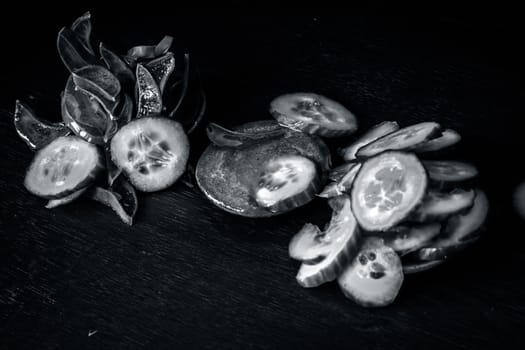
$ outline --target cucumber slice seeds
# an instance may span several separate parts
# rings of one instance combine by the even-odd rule
[[[264,166],[254,192],[254,196],[257,203],[262,207],[266,208],[271,211],[277,212],[291,209],[304,204],[313,199],[320,188],[320,178],[315,165],[313,161],[303,156],[289,155],[285,155],[271,160]]]
[[[96,146],[81,139],[75,136],[66,136],[58,138],[37,152],[27,172],[24,184],[28,191],[38,196],[50,199],[64,197],[92,183],[96,177],[103,168],[103,159],[100,151]]]

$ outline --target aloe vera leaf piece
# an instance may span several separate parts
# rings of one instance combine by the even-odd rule
[[[62,95],[61,102],[62,117],[64,122],[74,133],[90,142],[97,144],[104,144],[104,137],[107,133],[111,118],[107,111],[98,100],[83,90],[76,88],[72,77],[69,77],[66,87]]]
[[[89,11],[88,11],[75,20],[71,27],[71,30],[76,33],[80,43],[84,46],[85,49],[93,55],[95,54],[91,44],[91,34],[92,28],[91,19],[91,15]]]
[[[109,49],[102,43],[100,43],[99,50],[101,56],[109,70],[111,71],[120,82],[122,86],[132,86],[135,82],[135,76],[130,68],[119,56]]]
[[[22,102],[17,100],[14,115],[14,122],[15,128],[18,134],[27,145],[33,150],[37,150],[45,146],[58,137],[70,134],[70,130],[62,123],[52,123],[38,118],[30,107]]]
[[[138,64],[136,69],[137,85],[137,119],[152,114],[156,114],[162,112],[162,98],[159,87],[148,69],[141,64]]]
[[[67,69],[71,72],[89,65],[96,65],[99,63],[97,58],[87,49],[83,45],[78,38],[77,34],[68,28],[64,27],[59,32],[57,38],[57,47],[60,57]]]
[[[154,50],[155,56],[161,56],[167,53],[171,47],[171,46],[173,42],[173,37],[166,35],[161,40],[155,47]]]
[[[101,66],[95,65],[90,65],[74,71],[72,74],[75,85],[84,90],[100,98],[114,103],[121,91],[121,86],[119,80],[107,69]]]
[[[171,75],[175,67],[175,59],[173,53],[169,52],[164,55],[146,63],[145,65],[157,83],[162,94],[163,94],[166,83]]]

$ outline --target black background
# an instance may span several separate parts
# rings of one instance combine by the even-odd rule
[[[420,275],[408,276],[395,303],[385,309],[364,309],[345,299],[334,282],[312,290],[299,288],[294,279],[298,264],[287,257],[287,245],[291,236],[307,221],[323,222],[330,213],[321,199],[286,215],[258,220],[232,216],[211,205],[199,192],[178,184],[160,193],[140,195],[140,208],[133,227],[124,226],[109,209],[83,200],[51,211],[43,207],[44,201],[27,193],[21,184],[32,154],[16,135],[8,111],[13,111],[16,98],[30,101],[40,115],[59,120],[59,96],[68,75],[55,50],[56,32],[82,14],[83,10],[53,16],[26,15],[16,26],[7,20],[18,13],[2,14],[0,84],[0,154],[0,343],[3,349],[106,348],[318,348],[326,346],[373,349],[442,348],[490,348],[507,344],[523,347],[525,266],[523,223],[512,210],[512,190],[525,176],[523,169],[525,93],[521,25],[510,13],[459,14],[454,12],[394,15],[383,10],[380,14],[348,12],[347,16],[243,16],[186,10],[163,16],[129,15],[92,11],[95,39],[122,53],[132,45],[156,43],[165,33],[175,37],[175,49],[189,51],[200,69],[209,99],[207,119],[228,126],[259,119],[268,119],[267,107],[272,98],[287,91],[315,91],[341,101],[358,116],[361,131],[382,120],[398,120],[402,126],[415,121],[435,120],[462,133],[463,141],[448,158],[472,160],[481,171],[479,185],[487,191],[492,207],[485,235],[476,245],[439,268]],[[192,163],[208,143],[201,130],[192,136]],[[346,142],[331,141],[332,148]]]

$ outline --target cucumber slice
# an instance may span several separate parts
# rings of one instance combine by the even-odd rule
[[[343,158],[347,162],[355,160],[358,150],[382,137],[397,131],[399,127],[398,123],[394,121],[385,121],[376,125],[348,146],[339,150],[339,153]]]
[[[454,216],[448,220],[444,229],[444,234],[439,239],[432,242],[426,247],[421,249],[416,252],[417,257],[421,260],[445,260],[448,256],[465,248],[477,240],[477,233],[483,224],[487,216],[489,208],[489,202],[484,192],[477,188],[473,206],[467,213]]]
[[[283,155],[270,160],[264,165],[258,181],[254,190],[254,197],[256,202],[262,207],[274,212],[287,211],[307,203],[313,199],[320,189],[321,183],[321,179],[317,170],[315,163],[306,157],[294,155]]]
[[[439,133],[440,127],[438,123],[432,122],[423,122],[406,127],[382,137],[358,150],[356,155],[358,158],[363,157],[370,157],[388,150],[395,150],[406,151],[415,149],[422,144],[435,137],[435,135]]]
[[[329,199],[329,204],[333,210],[332,217],[328,227],[322,236],[317,236],[314,238],[320,242],[315,248],[312,246],[310,251],[306,251],[301,254],[294,254],[297,256],[309,257],[317,255],[313,260],[307,260],[303,262],[297,274],[296,279],[301,286],[307,288],[315,287],[327,282],[335,280],[344,267],[352,258],[357,246],[358,233],[359,229],[351,208],[351,202],[348,196],[345,195]],[[300,236],[295,243],[300,243]],[[298,246],[293,249],[297,250],[302,247]]]
[[[384,245],[381,239],[370,238],[365,241],[360,251],[349,266],[342,272],[338,279],[338,282],[345,296],[359,304],[366,307],[381,307],[386,306],[392,303],[398,294],[404,279],[403,268],[399,257],[392,248]]]
[[[442,131],[441,136],[431,139],[415,148],[414,151],[418,153],[437,151],[451,146],[459,142],[461,138],[460,134],[455,131],[451,129],[446,129]]]
[[[185,171],[189,153],[189,141],[180,124],[173,120],[161,117],[146,117],[134,120],[123,127],[117,132],[111,141],[111,157],[116,166],[123,170],[135,188],[141,191],[150,192],[161,190],[171,186]]]
[[[428,222],[437,220],[441,220],[452,215],[462,212],[468,209],[473,205],[475,196],[475,190],[468,190],[456,189],[449,193],[430,191],[423,200],[423,203],[412,213],[411,220],[418,222]]]
[[[427,172],[430,179],[437,182],[459,182],[467,180],[475,177],[478,175],[478,171],[476,167],[468,163],[456,161],[441,161],[423,161],[423,164]]]
[[[521,219],[525,220],[525,182],[521,182],[515,189],[513,195],[513,205],[514,209]]]
[[[423,247],[440,234],[441,230],[441,223],[428,223],[430,224],[405,226],[399,226],[392,229],[388,232],[381,235],[384,240],[384,244],[392,248],[401,256],[405,255],[413,251],[415,251]]]
[[[427,177],[423,167],[415,155],[394,151],[390,151],[369,159],[363,164],[354,182],[352,190],[352,206],[358,222],[367,231],[383,231],[387,230],[403,220],[419,205],[425,194],[427,186]]]
[[[76,191],[64,197],[49,200],[47,204],[44,206],[48,209],[52,209],[57,207],[60,206],[68,204],[78,199],[81,195],[85,193],[87,188],[83,188],[81,189]]]
[[[436,267],[440,265],[445,261],[443,260],[435,260],[431,261],[417,262],[403,263],[403,272],[405,275],[408,274],[412,274],[426,271]]]
[[[291,129],[304,132],[310,134],[315,134],[326,137],[335,137],[350,134],[356,131],[358,126],[355,116],[341,104],[337,102],[320,95],[312,93],[294,93],[280,96],[274,99],[270,105],[270,112],[280,124]]]
[[[331,248],[330,244],[332,240],[324,241],[325,235],[319,228],[319,227],[310,223],[306,223],[303,227],[291,240],[289,246],[289,254],[292,259],[303,261],[309,261],[316,260],[327,255]]]
[[[38,196],[46,198],[62,198],[92,183],[100,171],[103,167],[103,158],[99,149],[95,146],[75,136],[65,136],[58,138],[37,152],[27,172],[24,184],[28,191]]]
[[[58,137],[70,134],[70,130],[62,123],[51,123],[37,118],[33,111],[25,104],[17,100],[14,115],[14,122],[15,128],[18,134],[27,145],[33,150],[40,149],[54,140]]]

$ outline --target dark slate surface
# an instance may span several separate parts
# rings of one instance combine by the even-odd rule
[[[300,289],[294,279],[298,264],[287,257],[288,239],[307,221],[322,223],[330,212],[322,199],[284,216],[257,220],[234,216],[217,209],[197,191],[179,184],[162,193],[140,195],[140,207],[134,227],[125,226],[108,208],[85,201],[52,210],[43,208],[44,201],[25,192],[22,179],[32,155],[16,134],[6,110],[13,110],[15,98],[26,99],[32,94],[38,113],[59,120],[58,96],[67,77],[55,49],[55,36],[62,25],[70,23],[78,13],[26,18],[24,26],[16,28],[3,21],[1,35],[3,43],[0,104],[1,173],[0,180],[0,346],[5,349],[41,349],[224,348],[318,348],[330,346],[358,349],[480,348],[510,344],[523,346],[525,265],[523,225],[511,209],[512,188],[525,178],[522,168],[524,97],[523,55],[519,52],[519,23],[502,19],[497,23],[453,15],[427,17],[351,15],[347,17],[244,17],[180,12],[170,17],[110,16],[99,11],[93,13],[95,37],[121,52],[132,45],[157,42],[166,32],[174,36],[177,48],[189,50],[200,68],[209,98],[208,119],[227,126],[270,117],[266,110],[270,100],[278,94],[293,91],[316,91],[346,104],[358,117],[363,130],[382,120],[398,120],[401,124],[432,119],[459,131],[464,138],[457,150],[442,157],[472,160],[481,170],[480,185],[487,191],[492,207],[486,233],[477,245],[433,271],[408,277],[395,304],[383,309],[364,309],[345,299],[334,282],[313,290]],[[202,130],[192,136],[192,163],[207,143]],[[333,148],[345,141],[330,142]]]

